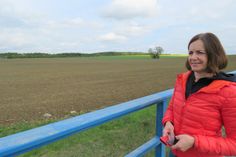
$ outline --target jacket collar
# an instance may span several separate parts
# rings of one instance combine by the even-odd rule
[[[219,91],[224,87],[229,85],[233,83],[234,82],[232,82],[225,80],[214,80],[212,83],[207,86],[202,88],[198,91],[197,90],[197,94],[199,92],[211,93],[215,93]],[[187,80],[191,73],[191,71],[188,71],[184,73],[178,75],[177,78],[182,87],[184,94],[186,91],[186,86]]]

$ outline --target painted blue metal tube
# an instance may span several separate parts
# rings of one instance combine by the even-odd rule
[[[173,89],[172,89],[154,94],[123,103],[95,111],[78,116],[57,122],[53,123],[26,131],[4,137],[0,138],[0,152],[1,156],[9,156],[18,155],[46,144],[50,143],[68,136],[72,134],[77,133],[95,126],[100,125],[106,122],[120,117],[128,114],[142,109],[150,106],[170,97],[173,93]]]
[[[156,107],[157,107],[156,118],[156,136],[161,137],[162,135],[163,126],[162,125],[162,119],[165,112],[168,104],[168,100],[166,99],[162,100],[164,101],[158,103]],[[160,144],[156,146],[155,152],[155,156],[158,157],[164,157],[165,155],[165,145],[161,143]]]
[[[162,119],[163,115],[166,110],[168,104],[168,99],[165,99],[160,102],[156,104],[157,109],[156,110],[156,136],[154,137],[150,140],[144,144],[128,154],[124,157],[140,157],[144,155],[149,151],[154,148],[156,148],[155,151],[155,156],[158,157],[164,157],[165,155],[165,145],[162,144],[159,139],[162,134],[162,128],[163,130],[162,123]]]
[[[147,152],[156,147],[156,146],[161,144],[159,139],[160,138],[156,136],[141,146],[136,149],[125,156],[126,157],[140,157],[146,154]]]
[[[230,74],[236,74],[236,69],[235,71],[227,72]]]

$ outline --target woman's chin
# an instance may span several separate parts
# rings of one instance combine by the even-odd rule
[[[205,70],[198,68],[192,68],[190,69],[194,72],[196,72],[200,73],[205,71]]]
[[[205,70],[193,69],[191,70],[195,73],[201,74],[205,73],[203,74],[207,73]]]

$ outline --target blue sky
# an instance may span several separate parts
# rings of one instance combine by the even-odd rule
[[[196,34],[204,32],[210,32],[214,33],[218,36],[225,48],[227,54],[236,54],[236,0],[183,0],[179,1],[175,0],[0,0],[0,52],[45,52],[49,53],[68,52],[81,52],[88,53],[106,51],[140,51],[144,52],[153,47],[158,46],[164,47],[165,53],[187,53],[187,45],[190,38]]]

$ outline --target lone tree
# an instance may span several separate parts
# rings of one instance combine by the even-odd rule
[[[157,46],[153,48],[149,48],[148,51],[148,52],[153,59],[159,59],[160,58],[160,54],[162,54],[164,50],[162,47],[158,46]]]

